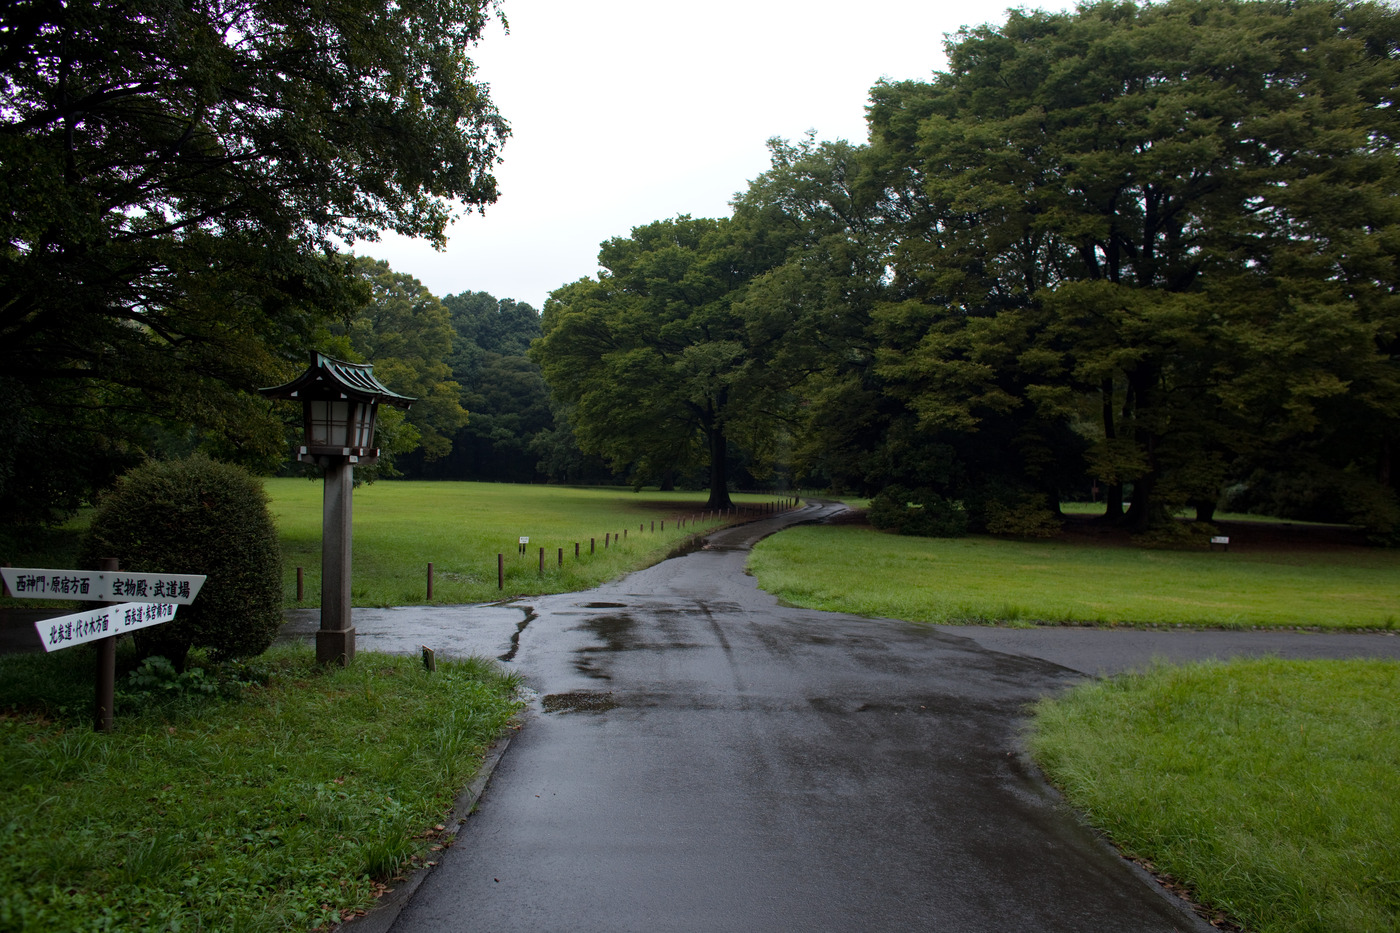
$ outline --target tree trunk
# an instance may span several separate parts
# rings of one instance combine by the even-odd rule
[[[732,504],[727,487],[727,438],[722,428],[714,427],[708,433],[710,456],[710,493],[706,508],[718,510],[730,508]]]
[[[1135,532],[1142,532],[1147,530],[1151,517],[1152,496],[1155,485],[1155,476],[1149,474],[1138,478],[1134,482],[1134,488],[1131,503],[1126,513],[1123,524]]]
[[[1104,491],[1106,511],[1103,520],[1109,524],[1119,524],[1122,520],[1124,515],[1123,502],[1123,496],[1124,488],[1122,483],[1106,485]]]
[[[1101,396],[1101,416],[1105,438],[1111,440],[1116,438],[1116,426],[1114,410],[1114,394],[1113,379],[1109,377],[1101,380],[1100,388]],[[1117,525],[1123,521],[1123,484],[1119,482],[1107,485],[1104,490],[1106,509],[1103,521],[1108,524]]]

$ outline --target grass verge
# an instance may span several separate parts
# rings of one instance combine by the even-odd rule
[[[1400,552],[1381,549],[1332,552],[1228,552],[1160,551],[1053,541],[1020,541],[978,537],[946,539],[899,537],[864,527],[806,527],[791,528],[758,544],[748,564],[762,588],[795,606],[935,623],[989,622],[1182,625],[1219,627],[1292,626],[1332,629],[1394,629],[1400,621],[1394,594],[1400,589]]]
[[[0,657],[0,930],[161,930],[276,931],[324,926],[371,904],[385,881],[432,853],[438,825],[515,709],[515,679],[484,660],[441,660],[431,675],[413,660],[361,652],[350,668],[320,668],[305,650],[275,649],[240,674],[266,683],[242,686],[234,697],[181,689],[119,695],[115,732],[94,734],[86,718],[92,702],[92,653],[79,647],[55,654]]]
[[[1400,806],[1400,663],[1392,661],[1312,661],[1252,660],[1165,667],[1084,685],[1037,706],[1029,743],[1037,760],[1070,802],[1126,853],[1190,889],[1198,901],[1220,910],[1254,933],[1383,933],[1400,929]]]

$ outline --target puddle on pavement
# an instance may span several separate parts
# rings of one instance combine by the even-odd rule
[[[581,627],[601,638],[606,644],[600,649],[593,649],[613,652],[631,650],[639,646],[629,637],[635,625],[635,620],[629,615],[604,615],[587,620]]]
[[[581,605],[583,608],[598,609],[604,609],[627,608],[626,604],[611,602],[589,602]]]
[[[516,630],[511,636],[507,652],[497,657],[499,661],[508,662],[513,660],[519,649],[521,635],[526,628],[537,616],[532,607],[521,607],[525,614],[523,620],[517,624]]]
[[[700,536],[689,536],[679,542],[669,551],[664,559],[668,560],[684,556],[702,549],[709,549],[708,539]]]
[[[608,680],[610,676],[597,661],[598,656],[634,649],[638,646],[629,636],[636,623],[632,617],[624,615],[603,615],[585,621],[580,628],[593,634],[602,640],[603,644],[580,648],[575,653],[574,666],[578,672],[593,679]]]
[[[604,712],[619,707],[611,691],[576,691],[568,693],[544,695],[541,702],[545,713],[595,712]]]

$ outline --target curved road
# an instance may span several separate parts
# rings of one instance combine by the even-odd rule
[[[1086,830],[1028,763],[1019,740],[1027,704],[1092,675],[1138,666],[1151,660],[1267,653],[1305,657],[1400,654],[1400,638],[1383,636],[932,627],[782,607],[742,572],[749,546],[789,523],[822,519],[837,507],[811,506],[784,516],[716,533],[708,547],[582,594],[532,598],[504,607],[459,607],[355,613],[362,648],[412,651],[425,643],[444,653],[487,653],[509,658],[539,695],[461,834],[392,922],[394,933],[652,931],[1205,931],[1211,928]]]

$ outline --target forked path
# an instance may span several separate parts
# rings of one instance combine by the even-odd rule
[[[717,533],[708,549],[670,560],[589,593],[530,599],[510,659],[539,695],[458,839],[393,922],[395,933],[587,933],[591,931],[1162,931],[1211,929],[1091,834],[1039,779],[1021,751],[1027,704],[1095,673],[1142,664],[1156,655],[1175,657],[1260,653],[1320,655],[1400,654],[1400,639],[1358,636],[1261,636],[1060,630],[1009,636],[997,629],[948,629],[787,608],[757,588],[743,567],[751,543],[786,524],[823,518],[824,508],[813,508]]]

